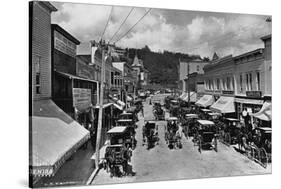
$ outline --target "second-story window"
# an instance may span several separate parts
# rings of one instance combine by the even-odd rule
[[[240,87],[240,92],[243,92],[243,76],[244,75],[240,74],[240,81],[239,79],[240,83],[239,85]]]
[[[40,56],[36,56],[35,61],[35,84],[36,94],[41,94],[41,79],[40,70],[41,58]]]
[[[200,70],[200,66],[198,64],[197,66],[197,72],[201,71]]]
[[[220,90],[220,81],[217,77],[216,84],[216,89],[219,90]]]
[[[249,73],[249,90],[252,91],[252,75],[253,74]]]
[[[256,83],[257,91],[260,91],[261,90],[260,81],[260,72],[256,72]]]

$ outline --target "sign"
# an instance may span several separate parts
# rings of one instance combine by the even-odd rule
[[[70,56],[75,57],[76,55],[76,46],[74,42],[73,44],[73,42],[69,40],[61,34],[59,32],[55,31],[54,34],[55,34],[54,37],[54,48]]]
[[[222,94],[230,94],[228,95],[234,94],[234,91],[230,90],[224,90],[223,89]]]
[[[77,111],[83,111],[87,109],[91,106],[91,89],[77,88],[73,88],[73,106],[79,110]]]
[[[95,69],[91,66],[85,64],[79,61],[75,62],[77,63],[77,75],[84,78],[88,79],[95,80]]]
[[[260,98],[262,95],[261,91],[246,91],[246,96],[249,97],[256,98]]]

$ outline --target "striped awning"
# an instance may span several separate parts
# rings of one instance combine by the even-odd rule
[[[260,111],[252,115],[255,117],[262,120],[267,121],[271,121],[272,119],[272,107],[271,102],[266,102],[268,101],[264,102],[264,103]]]
[[[38,101],[33,103],[34,112],[30,119],[30,153],[29,157],[30,173],[37,177],[49,176],[53,176],[56,172],[61,166],[83,143],[89,139],[90,135],[88,131],[69,116],[65,113],[50,100],[48,100],[41,103]],[[52,112],[58,112],[54,117]],[[35,109],[40,108],[37,110]]]

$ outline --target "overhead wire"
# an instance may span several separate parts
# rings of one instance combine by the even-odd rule
[[[109,21],[110,21],[113,10],[113,6],[111,6],[111,10],[107,21],[105,27],[101,36],[100,39],[100,41],[103,37],[107,28]]]
[[[134,8],[133,6],[130,11],[119,27],[117,31],[116,31],[109,41],[109,44],[112,40],[120,30],[121,28],[125,23],[128,18],[132,12]]]
[[[114,42],[116,43],[126,36],[130,31],[131,33],[131,31],[144,17],[150,12],[152,8],[150,8],[136,23],[121,37],[117,40]]]

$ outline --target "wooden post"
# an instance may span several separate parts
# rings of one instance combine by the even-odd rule
[[[101,135],[102,125],[103,107],[103,100],[104,90],[104,86],[105,62],[105,52],[103,48],[102,51],[102,61],[101,78],[101,84],[100,95],[99,106],[98,123],[97,133],[96,144],[96,150],[95,165],[97,169],[99,165],[99,155],[100,149]]]

